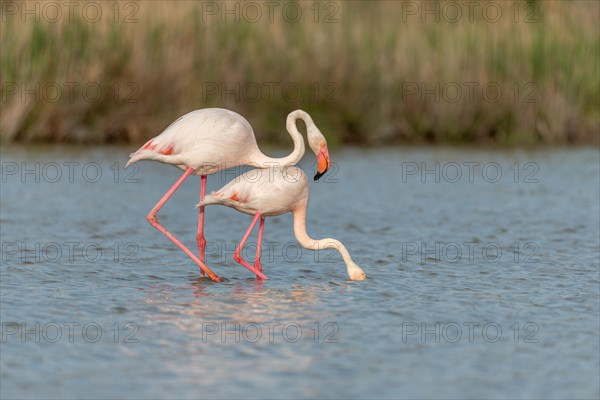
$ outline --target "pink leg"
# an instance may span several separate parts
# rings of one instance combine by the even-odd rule
[[[264,279],[268,279],[263,273],[253,267],[242,258],[240,254],[241,250],[245,244],[250,234],[256,223],[261,216],[260,213],[256,213],[256,214],[253,220],[244,236],[234,254],[234,260],[242,265],[257,275],[258,278]]]
[[[260,260],[261,254],[261,245],[262,243],[264,226],[265,218],[261,216],[258,236],[257,245],[256,255],[254,263],[254,268],[259,271],[262,272],[262,265]]]
[[[187,177],[193,172],[193,168],[188,168],[163,197],[152,209],[147,216],[149,223],[162,233],[184,251],[193,261],[197,263],[202,271],[206,272],[211,279],[218,282],[222,280],[215,274],[187,248],[157,221],[157,214],[164,204],[180,186]]]
[[[206,241],[204,235],[203,229],[204,223],[204,206],[199,207],[199,214],[197,236],[197,241],[199,253],[199,258],[204,264],[205,260],[205,255]],[[206,175],[201,175],[200,201],[204,200],[206,191]],[[204,271],[201,270],[201,276],[204,276]]]

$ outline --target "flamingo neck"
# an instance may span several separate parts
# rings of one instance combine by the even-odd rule
[[[270,157],[259,151],[257,159],[258,164],[265,168],[276,166],[279,167],[283,167],[297,164],[305,153],[305,146],[303,136],[299,131],[296,124],[298,119],[302,119],[305,123],[308,130],[315,126],[310,116],[305,112],[301,110],[296,110],[288,115],[286,123],[286,128],[293,141],[294,147],[293,151],[287,156],[279,158]]]
[[[302,247],[312,250],[334,249],[339,252],[345,263],[349,271],[355,265],[347,249],[338,239],[328,238],[318,240],[312,239],[308,234],[306,230],[306,209],[307,203],[302,206],[298,207],[293,211],[294,225],[294,233],[296,238]]]

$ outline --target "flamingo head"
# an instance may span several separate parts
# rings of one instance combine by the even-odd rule
[[[310,147],[317,157],[317,162],[318,166],[316,175],[314,177],[315,182],[322,176],[326,173],[330,166],[330,158],[327,145],[327,142],[324,136],[316,126],[312,126],[314,127],[309,127],[307,131],[308,135],[308,142]]]
[[[356,264],[354,262],[350,262],[347,266],[347,272],[351,280],[364,280],[366,279],[366,275],[364,271]]]

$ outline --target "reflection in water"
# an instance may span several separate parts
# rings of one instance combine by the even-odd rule
[[[241,281],[226,281],[222,283],[223,289],[217,293],[211,290],[214,284],[209,278],[203,277],[191,278],[188,285],[175,286],[167,284],[153,285],[145,288],[146,297],[144,300],[145,304],[153,304],[166,318],[162,321],[172,321],[186,315],[198,316],[208,319],[217,319],[221,321],[248,322],[265,322],[263,311],[267,310],[271,313],[278,310],[287,311],[292,307],[302,308],[317,303],[318,298],[315,292],[325,292],[318,289],[319,283],[305,285],[293,284],[289,288],[281,289],[270,288],[264,280],[251,278]],[[185,294],[188,290],[193,294],[193,301]],[[334,290],[329,287],[329,293]]]

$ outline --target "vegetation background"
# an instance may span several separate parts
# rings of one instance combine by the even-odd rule
[[[481,1],[470,7],[465,2],[363,1],[239,2],[173,1],[75,2],[72,14],[60,1],[59,16],[48,2],[1,2],[0,63],[1,92],[0,136],[4,142],[58,142],[91,143],[141,142],[157,134],[180,115],[199,107],[224,107],[238,111],[251,122],[259,141],[276,144],[289,142],[284,120],[289,112],[300,107],[310,113],[330,142],[364,144],[417,143],[491,143],[504,145],[598,143],[600,131],[600,1]]]

